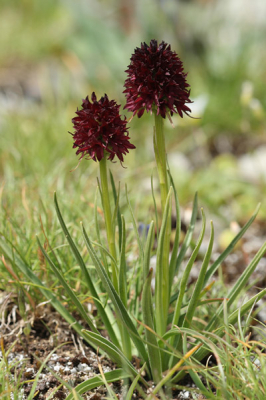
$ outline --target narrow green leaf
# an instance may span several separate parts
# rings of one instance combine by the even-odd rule
[[[198,197],[196,192],[195,195],[193,203],[192,213],[189,227],[182,245],[180,251],[176,260],[175,269],[175,273],[177,272],[186,253],[186,252],[190,245],[193,233],[195,228],[195,224],[198,212]]]
[[[55,193],[54,198],[56,211],[60,224],[68,242],[71,249],[81,269],[85,283],[89,289],[91,294],[95,301],[95,305],[98,311],[104,325],[111,339],[116,346],[120,347],[118,339],[116,334],[112,325],[115,321],[113,317],[112,313],[108,306],[105,307],[107,311],[103,308],[97,292],[93,282],[89,274],[85,264],[68,230],[64,221],[58,205],[56,194]]]
[[[176,226],[175,237],[171,256],[169,270],[169,294],[171,294],[171,290],[172,284],[174,280],[174,276],[176,267],[176,260],[179,247],[180,234],[181,230],[181,225],[180,210],[178,198],[176,189],[173,180],[169,167],[168,169],[168,173],[170,178],[170,182],[173,189],[175,200],[176,221]]]
[[[152,196],[154,205],[155,215],[156,229],[157,235],[159,232],[158,215],[157,206],[155,198],[154,190],[153,179],[153,173],[151,176],[151,184]]]
[[[228,324],[230,324],[232,325],[236,323],[239,316],[240,315],[241,316],[245,314],[250,311],[253,306],[262,298],[266,295],[266,289],[263,289],[262,291],[255,295],[245,303],[242,305],[240,309],[239,308],[232,312],[228,318]]]
[[[125,254],[126,242],[126,236],[125,221],[123,215],[121,216],[122,226],[122,241],[120,257],[119,280],[119,291],[120,297],[126,309],[127,305],[127,291],[126,260]],[[123,346],[122,346],[125,354],[128,359],[131,359],[132,354],[131,353],[131,346],[130,337],[128,332],[128,328],[124,325],[122,325],[122,340]]]
[[[102,252],[109,257],[111,261],[115,264],[116,271],[118,272],[117,262],[116,261],[109,251],[101,244],[98,243],[94,241],[91,241],[93,245],[94,245],[100,249],[101,251],[102,249],[101,255],[102,253]]]
[[[232,312],[228,318],[228,323],[232,325],[234,325],[239,317],[239,313],[241,317],[242,316],[246,314],[258,301],[266,295],[266,289],[263,289],[263,290],[254,296],[246,302],[239,308]],[[209,350],[204,347],[201,347],[195,354],[195,358],[199,361],[200,361],[210,353],[210,350]],[[224,329],[223,324],[221,328],[220,326],[216,331],[215,329],[215,334],[220,337],[224,335]],[[220,322],[222,317],[223,316],[220,316]],[[209,332],[211,330],[207,327]],[[203,334],[207,335],[207,332]]]
[[[46,288],[38,278],[32,271],[28,265],[19,257],[12,251],[17,249],[10,242],[11,249],[4,240],[0,236],[0,246],[6,258],[10,260],[10,262],[15,263],[16,267],[26,276],[29,281],[33,282],[33,284],[37,286],[45,298],[50,301],[51,304],[68,323],[82,336],[82,327],[76,320],[66,309],[56,298],[52,292]]]
[[[88,391],[93,389],[103,384],[102,376],[101,375],[97,375],[81,383],[72,390],[80,395],[81,395]],[[110,383],[122,380],[130,377],[132,375],[121,369],[118,369],[111,371],[104,374],[107,382]],[[66,400],[75,400],[75,398],[72,391],[66,398]]]
[[[116,394],[111,386],[112,385],[109,385],[105,378],[105,376],[102,369],[100,369],[102,379],[103,383],[103,384],[106,388],[108,395],[108,397],[105,397],[109,400],[117,400],[117,398]]]
[[[236,298],[247,282],[250,276],[255,269],[259,261],[265,253],[266,249],[266,242],[259,251],[233,287],[229,294],[228,299],[227,305],[231,305]],[[251,307],[265,295],[266,289],[254,296],[242,306],[239,312],[239,308],[230,315],[228,319],[228,323],[232,324],[236,323],[240,311],[241,315],[242,315],[249,311]],[[208,324],[205,330],[211,332],[221,325],[224,309],[222,303]],[[201,348],[195,354],[196,359],[200,361],[211,351]],[[224,328],[217,329],[215,333],[219,336],[224,335]],[[183,374],[181,373],[177,375],[176,381],[182,378]]]
[[[248,266],[243,272],[234,285],[230,292],[228,296],[228,307],[231,307],[230,306],[236,298],[247,283],[251,275],[255,270],[259,262],[264,255],[266,251],[266,243],[264,243],[264,244],[257,253],[252,260]]]
[[[119,181],[119,186],[118,193],[117,193],[115,184],[113,176],[111,170],[109,170],[110,178],[112,189],[114,200],[114,204],[116,205],[115,210],[115,212],[117,216],[117,221],[119,237],[119,249],[121,249],[122,241],[122,226],[121,213],[119,205],[120,186],[120,182]]]
[[[104,268],[101,264],[93,248],[89,238],[83,226],[83,233],[86,245],[97,272],[114,306],[116,311],[119,318],[122,322],[128,329],[128,331],[135,345],[144,361],[148,362],[147,352],[146,351],[143,343],[124,305],[116,291]]]
[[[189,327],[191,323],[196,308],[198,303],[200,300],[201,291],[204,283],[204,280],[209,263],[211,257],[214,239],[214,233],[213,224],[211,220],[211,234],[208,248],[203,261],[197,281],[194,287],[194,290],[187,309],[186,316],[184,322],[184,327]],[[203,217],[205,220],[204,214],[203,212]]]
[[[196,386],[197,387],[204,393],[206,393],[206,388],[203,384],[198,375],[195,369],[193,371],[193,368],[188,368],[188,371],[192,379]],[[182,336],[183,348],[183,354],[185,354],[188,352],[187,343],[187,335],[186,333]]]
[[[192,357],[193,353],[198,349],[199,345],[198,345],[196,346],[195,346],[186,354],[179,360],[177,364],[174,365],[174,367],[168,370],[162,379],[147,397],[146,400],[151,400],[154,398],[155,394],[159,392],[162,387],[167,384],[167,382],[171,380],[171,378],[175,375],[177,371],[179,371],[182,366],[182,364],[186,362],[186,360]],[[184,371],[185,370],[181,371],[184,372]]]
[[[138,374],[134,379],[127,393],[125,400],[132,400],[134,391],[137,385],[138,385],[138,381],[139,381],[145,368],[146,364],[145,363],[139,371]]]
[[[249,278],[254,271],[260,260],[262,258],[266,251],[266,242],[257,253],[253,259],[234,285],[229,294],[227,304],[229,308],[230,306],[236,298],[247,283]],[[210,321],[205,329],[207,331],[211,331],[213,330],[217,327],[221,320],[223,313],[223,306],[222,303]]]
[[[112,213],[110,201],[109,186],[107,172],[107,155],[105,151],[103,158],[99,161],[100,179],[102,194],[102,205],[104,213],[105,229],[107,237],[108,249],[116,261],[117,259],[115,239],[115,227],[112,220]],[[113,262],[111,262],[111,279],[117,291],[118,291],[118,277],[117,272],[115,266]]]
[[[98,187],[101,199],[101,204],[102,202],[102,192],[100,179],[97,177],[97,187]]]
[[[39,368],[34,380],[33,381],[33,385],[32,385],[30,393],[28,395],[27,399],[29,400],[33,400],[35,396],[37,386],[39,379],[40,376],[47,363],[52,355],[60,348],[66,344],[64,343],[57,346],[57,347],[52,350],[44,360],[42,363],[40,368]],[[91,341],[88,342],[91,343]],[[80,397],[79,398],[80,400]]]
[[[127,186],[125,186],[126,190],[126,196],[128,207],[130,212],[133,225],[133,230],[134,228],[135,235],[137,239],[139,250],[141,263],[143,266],[143,262],[144,254],[143,247],[140,239],[140,235],[139,234],[137,224],[134,215],[129,199],[128,195]]]
[[[42,246],[38,237],[37,238],[38,244],[41,251],[51,268],[65,290],[71,301],[76,307],[77,310],[80,314],[84,320],[89,326],[92,331],[96,333],[99,333],[97,329],[95,327],[92,320],[91,319],[88,315],[84,308],[77,297],[64,278],[60,271],[55,265],[48,255],[47,253]]]
[[[60,375],[56,374],[53,369],[48,366],[46,362],[45,367],[45,369],[51,373],[61,384],[61,385],[56,388],[51,392],[47,398],[47,400],[55,398],[54,397],[54,395],[57,390],[62,386],[69,390],[68,391],[72,392],[75,400],[83,400],[83,398],[79,393],[75,392],[75,390],[69,383],[62,379]],[[33,399],[32,400],[35,398],[38,393],[38,389],[33,395]],[[38,377],[36,376],[34,380],[34,382],[38,383]],[[36,360],[41,362],[43,360],[41,360],[36,356],[35,355]],[[84,338],[84,339],[87,343],[87,339]],[[29,399],[30,398],[26,399],[29,400]]]
[[[162,364],[160,352],[157,341],[157,336],[153,333],[154,329],[154,325],[153,308],[151,290],[151,281],[153,273],[153,269],[151,268],[147,277],[145,281],[142,296],[142,305],[143,321],[146,326],[151,329],[145,328],[146,339],[147,343],[148,353],[150,362],[150,366],[153,378],[155,382],[159,382],[162,376]]]
[[[115,202],[115,207],[112,218],[112,222],[114,229],[114,235],[115,233],[115,228],[116,224],[115,220],[117,219],[117,214],[119,205],[120,191],[120,182],[119,185],[118,190]]]
[[[150,264],[151,252],[152,247],[154,240],[154,223],[155,222],[151,221],[149,228],[147,239],[145,244],[144,253],[143,275],[143,281],[144,283],[149,273]]]
[[[138,374],[137,370],[134,367],[121,350],[114,345],[109,339],[107,339],[100,335],[92,332],[91,331],[83,330],[83,332],[84,336],[88,338],[91,342],[93,342],[95,347],[98,347],[102,349],[118,366],[122,366],[125,371],[133,378],[137,376]]]
[[[123,216],[121,216],[122,228],[122,241],[120,258],[119,275],[119,291],[120,297],[125,307],[127,306],[127,288],[126,267],[126,263],[125,252],[126,242],[125,221]]]
[[[242,237],[249,227],[252,224],[256,217],[258,213],[260,207],[260,203],[256,209],[254,213],[250,219],[244,226],[231,242],[228,246],[212,265],[211,265],[206,274],[204,285],[205,286],[210,278],[216,271],[223,261],[232,251],[234,247],[237,243]]]
[[[158,240],[157,254],[156,263],[155,291],[155,302],[156,324],[156,331],[161,337],[165,333],[167,317],[166,308],[168,311],[169,301],[168,291],[165,285],[165,280],[170,278],[169,276],[165,277],[163,269],[164,247],[165,245],[164,241],[167,228],[168,221],[168,217],[170,210],[170,201],[172,193],[172,187],[170,187],[165,206],[162,223]]]
[[[180,283],[180,287],[178,297],[175,308],[174,316],[172,322],[172,328],[176,325],[180,325],[179,323],[179,319],[183,301],[184,295],[187,288],[187,284],[191,270],[194,264],[196,258],[198,254],[204,237],[205,232],[206,220],[204,214],[202,210],[202,228],[196,245],[189,260],[183,273],[182,278]]]
[[[114,231],[113,234],[115,235],[116,226],[116,222],[119,205],[120,191],[120,182],[119,184],[119,189],[118,187],[117,197],[115,202],[115,206],[112,218],[112,223]]]
[[[106,258],[105,253],[103,250],[103,249],[100,232],[98,218],[98,205],[97,207],[98,201],[98,192],[100,191],[100,187],[98,185],[95,193],[94,206],[94,217],[96,232],[98,242],[100,247],[101,255],[103,263],[108,271],[108,266]]]
[[[183,302],[184,296],[187,289],[187,284],[191,270],[194,264],[196,258],[198,254],[204,237],[206,224],[206,219],[203,210],[201,210],[202,214],[202,228],[196,245],[186,266],[182,276],[179,288],[178,298],[175,307],[175,309],[172,321],[172,330],[175,326],[179,326],[183,325],[186,318],[186,312],[181,314],[182,307],[184,307]],[[180,344],[180,334],[171,337],[170,341],[170,345],[172,346],[180,352],[181,352]],[[177,361],[174,354],[170,357],[169,364],[172,368]]]

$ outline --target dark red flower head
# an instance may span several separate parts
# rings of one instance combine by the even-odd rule
[[[128,149],[133,149],[136,147],[129,142],[127,123],[126,116],[123,120],[119,114],[120,106],[113,100],[109,100],[107,94],[98,101],[94,91],[91,97],[92,102],[90,102],[87,95],[86,100],[82,100],[82,109],[76,111],[77,116],[72,119],[74,131],[76,131],[72,134],[74,141],[73,148],[78,148],[76,155],[81,154],[80,159],[87,155],[95,161],[100,161],[104,156],[104,151],[109,153],[108,159],[113,160],[116,155],[120,161],[123,162],[123,154],[128,153]]]
[[[157,108],[157,114],[165,118],[167,112],[174,113],[178,113],[181,117],[191,111],[185,104],[193,102],[189,99],[190,91],[188,90],[189,85],[186,81],[186,75],[183,71],[183,66],[182,62],[174,51],[171,51],[171,46],[164,42],[158,45],[156,40],[151,40],[149,47],[145,42],[141,44],[141,48],[136,48],[134,53],[131,58],[131,62],[126,71],[128,77],[125,82],[125,90],[127,101],[125,108],[141,117],[146,108],[147,112],[152,112],[153,107]]]

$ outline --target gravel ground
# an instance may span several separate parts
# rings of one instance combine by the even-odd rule
[[[65,399],[69,391],[65,388],[55,389],[60,386],[60,382],[57,378],[56,375],[73,387],[100,373],[99,367],[101,367],[104,373],[116,369],[116,366],[106,357],[97,355],[95,351],[84,343],[61,317],[56,311],[54,311],[47,305],[42,308],[42,315],[38,317],[34,320],[30,335],[27,337],[21,331],[24,325],[22,320],[16,320],[18,316],[15,309],[15,304],[9,311],[12,315],[9,319],[9,324],[1,327],[1,333],[4,338],[4,346],[6,353],[11,346],[11,351],[7,354],[8,365],[12,366],[11,371],[15,380],[17,376],[21,376],[20,382],[23,382],[22,387],[20,400],[27,399],[32,387],[32,383],[47,356],[51,353],[49,358],[39,377],[35,392],[34,399],[46,399],[54,392],[51,399]],[[189,389],[177,390],[173,393],[173,399],[194,399],[191,396],[191,391],[196,393],[196,389],[193,386],[192,382],[188,381],[184,384]],[[87,400],[99,400],[105,398],[108,393],[105,386],[101,386],[93,390],[88,391],[83,397]],[[123,399],[123,382],[119,381],[111,384],[112,388],[117,395],[117,399]],[[132,399],[143,399],[136,393],[134,393]],[[4,357],[0,350],[0,358]],[[203,397],[197,397],[203,400]]]

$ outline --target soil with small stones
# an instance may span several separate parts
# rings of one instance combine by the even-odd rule
[[[11,349],[8,354],[9,365],[15,365],[11,370],[15,377],[21,376],[21,381],[25,400],[30,393],[32,386],[32,382],[35,378],[40,368],[42,368],[35,391],[34,399],[47,399],[52,392],[55,392],[51,399],[63,399],[68,395],[68,390],[62,387],[55,391],[61,384],[56,375],[73,387],[90,378],[100,373],[99,366],[102,368],[103,372],[111,371],[117,367],[108,359],[97,355],[95,351],[79,338],[74,330],[70,328],[68,323],[64,321],[60,315],[48,305],[47,305],[38,310],[38,315],[33,316],[33,321],[30,333],[27,337],[23,332],[26,327],[25,323],[19,317],[17,313],[11,310],[13,317],[19,319],[1,329],[4,340],[4,346],[5,350]],[[97,400],[103,398],[106,394],[106,390],[103,386],[93,391],[88,392],[84,398]],[[112,385],[116,393],[121,392],[121,381]]]
[[[100,370],[107,372],[116,369],[116,365],[111,362],[108,358],[97,355],[96,351],[86,344],[76,333],[48,303],[37,308],[34,314],[28,313],[28,320],[26,324],[20,317],[17,306],[17,302],[12,293],[0,292],[0,314],[1,319],[0,332],[2,352],[0,358],[6,355],[12,378],[16,383],[20,382],[23,395],[20,399],[27,399],[32,387],[33,383],[41,369],[34,393],[34,399],[38,400],[45,399],[65,399],[70,391],[62,385],[58,378],[59,377],[73,387],[100,373]],[[233,254],[229,256],[223,266],[225,282],[230,286],[239,276],[264,242],[264,230],[258,224],[250,228]],[[250,296],[257,293],[259,288],[265,288],[266,276],[266,258],[263,256],[250,282],[256,281],[256,287],[251,288]],[[191,393],[196,395],[197,391],[192,382],[188,379],[182,382],[183,388],[173,392],[171,399],[193,399]],[[99,400],[105,398],[108,394],[104,385],[84,393],[83,399]],[[110,385],[118,399],[122,399],[125,389],[121,380]],[[266,321],[266,315],[264,303],[260,303],[261,310],[257,317],[262,321]],[[195,281],[197,274],[196,262],[194,272],[191,273],[191,284]],[[28,322],[31,326],[29,334],[25,336],[25,330]],[[143,399],[136,391],[131,398]],[[198,399],[204,400],[202,396],[198,395]],[[138,367],[137,359],[134,366]]]
[[[2,343],[11,373],[15,381],[20,382],[23,394],[21,399],[27,399],[37,374],[41,370],[34,393],[34,399],[47,399],[50,395],[52,399],[65,399],[70,391],[62,386],[59,377],[73,387],[100,373],[100,368],[105,373],[118,368],[107,358],[99,355],[76,334],[55,310],[47,305],[38,310],[38,315],[32,316],[32,325],[30,333],[27,337],[23,332],[26,326],[17,313],[15,304],[11,302],[9,305],[12,316],[9,320],[9,324],[1,324]],[[85,393],[82,397],[88,400],[99,400],[105,398],[108,393],[105,386],[100,386]],[[189,380],[185,383],[189,390],[174,390],[172,399],[191,399],[189,392],[194,386]],[[122,380],[110,384],[118,399],[122,399],[125,392]],[[136,399],[143,399],[136,391],[131,398]],[[136,358],[135,367],[139,364]]]

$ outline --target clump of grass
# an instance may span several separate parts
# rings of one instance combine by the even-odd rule
[[[0,360],[0,388],[1,398],[4,400],[9,400],[11,397],[15,400],[21,400],[23,397],[23,390],[21,386],[23,382],[22,376],[23,372],[23,366],[26,362],[26,360],[19,360],[15,359],[11,362],[8,361],[8,357],[16,343],[15,341],[7,350],[5,349],[4,340],[2,336],[0,338],[1,351]]]
[[[193,358],[189,367],[193,372],[191,374],[198,374],[204,383],[204,387],[199,381],[199,386],[201,393],[209,399],[244,399],[264,399],[266,387],[265,374],[266,361],[265,354],[265,342],[251,339],[252,333],[250,326],[251,321],[250,312],[245,320],[241,319],[239,314],[237,326],[228,324],[226,309],[224,315],[224,322],[222,329],[224,333],[224,337],[218,336],[213,332],[210,336],[203,331],[202,335],[206,337],[203,340],[204,344],[210,351],[213,354],[207,358],[205,365],[201,364],[195,364]],[[198,333],[191,332],[192,337],[197,337]],[[266,329],[264,324],[261,328]]]

